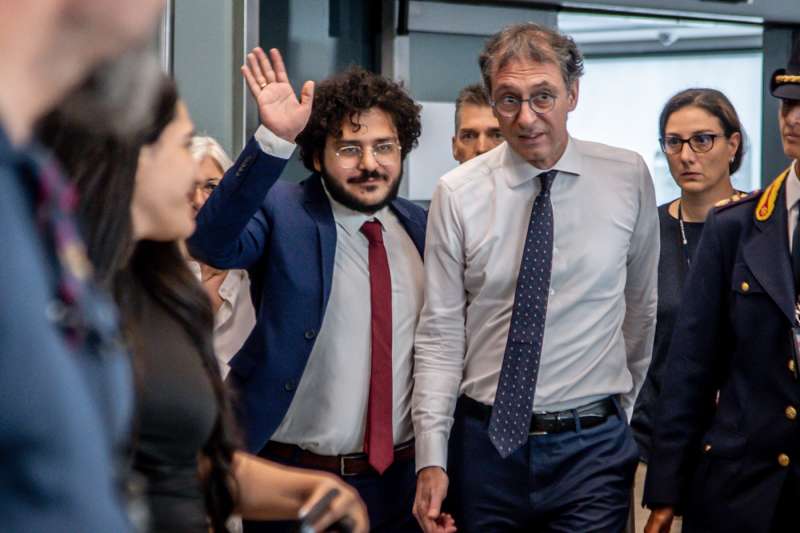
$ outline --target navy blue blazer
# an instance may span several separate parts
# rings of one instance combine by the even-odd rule
[[[800,383],[795,373],[791,343],[795,290],[788,244],[785,188],[780,178],[764,192],[713,211],[708,217],[684,291],[683,302],[668,356],[663,389],[656,411],[652,452],[648,469],[644,500],[649,507],[674,506],[685,513],[684,531],[768,532],[780,492],[788,475],[798,476],[800,460]]]
[[[331,288],[337,233],[329,201],[323,189],[320,176],[315,174],[300,184],[277,181],[287,161],[264,153],[252,138],[198,215],[196,232],[188,241],[190,252],[197,259],[218,268],[246,268],[250,273],[252,295],[256,310],[257,324],[241,349],[231,361],[228,381],[235,390],[237,415],[245,431],[247,449],[256,453],[264,446],[284,418],[303,373],[316,337],[321,327]],[[426,211],[408,201],[398,198],[391,203],[391,207],[422,256],[426,223]]]

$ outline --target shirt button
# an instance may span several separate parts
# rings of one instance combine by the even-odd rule
[[[795,373],[796,369],[796,365],[794,360],[793,359],[789,359],[787,365],[790,372]]]
[[[780,454],[779,454],[777,459],[780,466],[784,467],[788,467],[790,463],[790,459],[788,455],[782,453]]]
[[[704,445],[703,450],[706,453],[710,452],[712,448],[711,444],[708,444],[708,443]]]
[[[555,295],[555,290],[551,288],[549,293],[551,297]]]
[[[288,380],[284,385],[284,389],[288,392],[294,391],[297,387],[297,382],[294,380]]]
[[[304,335],[305,339],[310,340],[314,339],[316,335],[316,331],[312,329],[308,329],[310,330],[305,331]]]
[[[792,406],[787,406],[785,410],[785,414],[788,420],[795,420],[797,416],[797,409]]]
[[[750,286],[748,282],[744,281],[741,284],[741,290],[744,292],[748,292],[750,288]]]

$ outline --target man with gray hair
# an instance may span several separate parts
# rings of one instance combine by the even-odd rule
[[[461,89],[455,103],[455,133],[452,139],[453,157],[461,164],[492,149],[503,142],[503,136],[485,91],[481,84],[471,84]]]
[[[431,204],[425,254],[426,288],[415,344],[415,386],[412,404],[418,477],[415,514],[425,531],[452,532],[453,524],[440,510],[449,485],[456,523],[460,531],[622,531],[626,523],[638,453],[627,420],[648,367],[654,334],[659,233],[653,184],[642,157],[633,152],[570,137],[566,118],[577,106],[583,59],[573,40],[549,28],[530,23],[509,26],[489,39],[479,61],[488,95],[507,143],[449,172],[439,182]]]

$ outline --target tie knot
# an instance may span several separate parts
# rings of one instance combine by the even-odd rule
[[[556,169],[541,173],[537,176],[541,179],[541,192],[546,194],[549,190],[552,184],[553,180],[557,173]]]
[[[372,220],[366,222],[361,226],[360,231],[365,235],[368,240],[370,244],[383,243],[382,232],[382,226],[380,222],[376,220]]]

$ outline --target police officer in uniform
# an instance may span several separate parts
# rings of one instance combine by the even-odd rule
[[[656,409],[654,443],[645,486],[644,503],[652,510],[645,533],[667,532],[674,515],[684,513],[684,532],[769,533],[798,531],[796,508],[800,498],[800,387],[796,341],[800,336],[798,293],[800,289],[800,235],[798,227],[800,187],[800,42],[796,42],[788,68],[776,71],[771,78],[771,93],[781,100],[779,120],[784,151],[793,162],[764,190],[717,208],[709,214],[683,298],[684,306],[672,340],[662,396]]]

